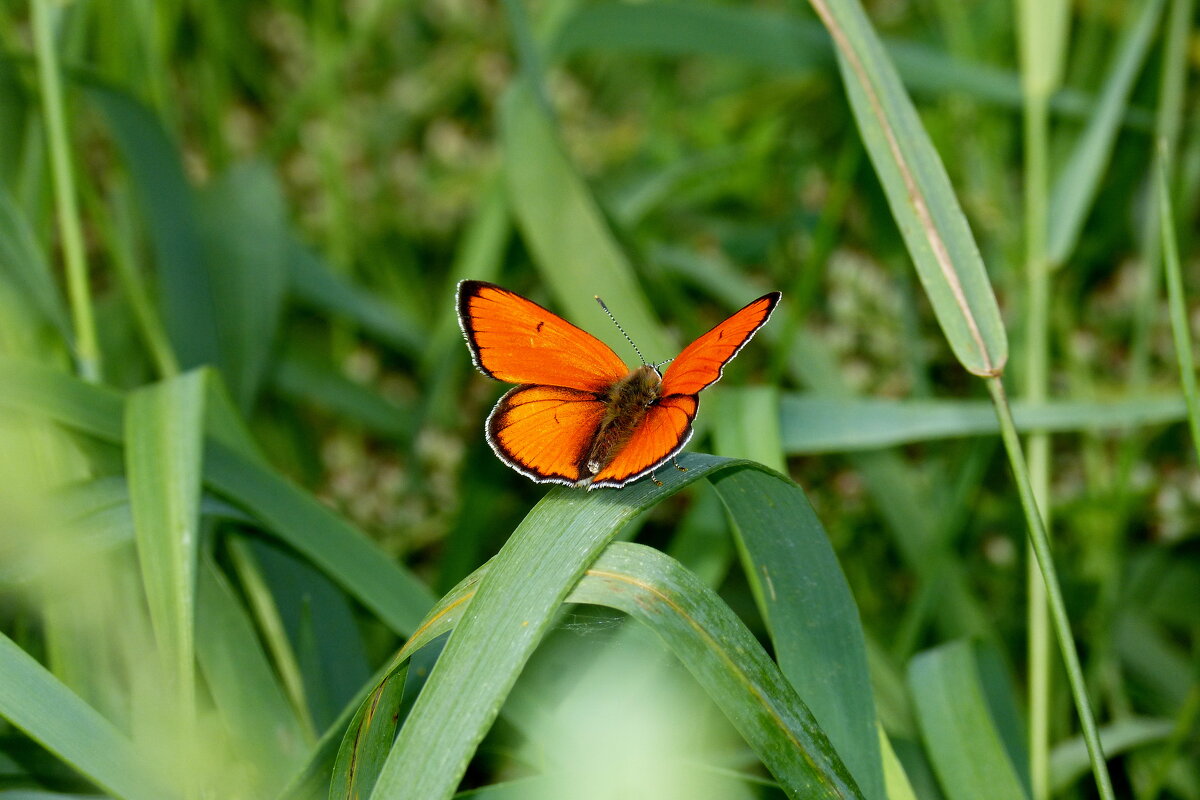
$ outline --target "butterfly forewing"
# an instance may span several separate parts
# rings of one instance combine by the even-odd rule
[[[589,392],[552,386],[529,385],[517,387],[502,397],[489,417],[487,424],[487,438],[497,455],[511,466],[534,480],[573,483],[584,477],[580,468],[605,412],[605,405]]]
[[[768,319],[780,297],[780,292],[772,292],[753,301],[693,342],[670,363],[663,377],[662,394],[666,396],[675,394],[694,395],[720,378],[723,368]]]
[[[477,367],[486,374],[502,381],[521,384],[543,384],[601,393],[629,372],[627,367],[613,351],[599,340],[532,301],[496,285],[467,279],[459,284],[458,297],[459,320]]]

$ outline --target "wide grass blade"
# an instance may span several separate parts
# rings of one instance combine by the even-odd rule
[[[590,568],[567,601],[600,604],[620,609],[650,627],[679,658],[764,762],[790,798],[863,797],[843,763],[856,755],[845,748],[836,749],[801,696],[804,689],[788,681],[741,621],[715,593],[673,559],[650,547],[619,542],[612,544]],[[756,470],[752,482],[786,484]],[[838,692],[852,691],[846,680],[838,680]],[[819,698],[808,695],[810,705]],[[793,485],[790,493],[801,494]],[[809,613],[821,614],[810,606]]]
[[[143,584],[162,667],[170,682],[181,724],[185,731],[193,724],[195,712],[195,593],[198,545],[205,387],[206,372],[194,371],[131,392],[125,407],[125,448],[130,500]]]
[[[643,510],[683,486],[718,470],[752,466],[748,462],[726,461],[709,456],[691,455],[682,460],[689,472],[663,474],[664,487],[644,481],[617,492],[586,493],[568,490],[552,490],[526,518],[492,562],[401,732],[376,785],[373,797],[447,798],[452,795],[478,743],[482,740],[521,670],[576,581],[623,526]],[[782,486],[790,485],[773,475],[758,478]],[[774,523],[786,527],[790,521],[781,517]]]
[[[601,296],[648,359],[662,359],[675,352],[652,314],[644,292],[639,288],[632,265],[609,228],[608,223],[591,192],[564,152],[551,120],[530,87],[518,82],[507,91],[501,107],[501,133],[510,203],[517,225],[528,245],[544,281],[556,297],[558,311],[611,346],[627,363],[636,359],[631,348],[592,298]]]
[[[783,450],[790,455],[827,452],[844,452],[874,449],[947,438],[999,434],[999,427],[994,410],[988,401],[958,400],[894,400],[883,398],[839,398],[816,394],[786,393],[781,396],[779,415]],[[1155,396],[1107,401],[1051,401],[1043,403],[1014,402],[1013,415],[1019,431],[1094,432],[1177,422],[1186,416],[1185,402],[1179,396]]]
[[[127,93],[98,84],[90,84],[87,90],[88,98],[103,112],[131,176],[139,209],[146,223],[154,253],[161,315],[182,368],[219,363],[219,352],[216,298],[210,275],[205,265],[194,196],[185,174],[180,153],[155,114]]]
[[[909,685],[923,738],[947,800],[987,797],[1027,798],[1030,791],[1014,766],[991,713],[971,646],[959,640],[914,657],[909,670]]]
[[[221,312],[218,321],[219,363],[228,386],[239,407],[246,410],[252,405],[274,347],[288,281],[287,257],[291,243],[282,191],[272,171],[265,164],[253,162],[230,169],[209,184],[199,193],[197,208],[214,299]]]
[[[853,776],[865,798],[883,798],[884,790],[875,711],[862,628],[855,602],[825,532],[802,491],[785,478],[770,479],[763,471],[737,468],[722,471],[711,479],[727,510],[743,554],[744,567],[765,620],[780,668],[808,705]]]
[[[5,635],[0,632],[0,715],[55,754],[81,774],[115,796],[124,798],[154,800],[179,796],[147,771],[145,760],[135,751],[132,742]]]
[[[427,338],[423,327],[397,306],[381,299],[377,294],[359,286],[334,273],[324,261],[310,248],[292,237],[285,260],[290,268],[290,289],[297,300],[322,311],[337,315],[351,321],[378,340],[404,353],[418,355],[422,353]]]
[[[1125,29],[1113,65],[1093,115],[1062,170],[1055,180],[1050,199],[1048,224],[1047,255],[1052,265],[1060,265],[1069,258],[1076,245],[1085,220],[1095,198],[1112,153],[1114,142],[1136,78],[1144,63],[1163,11],[1165,0],[1146,0],[1136,21]]]
[[[857,0],[810,0],[832,36],[837,49],[844,82],[864,142],[888,198],[889,204],[946,338],[959,361],[972,373],[985,376],[1000,374],[1007,359],[1007,337],[979,251],[944,168],[896,72]]]

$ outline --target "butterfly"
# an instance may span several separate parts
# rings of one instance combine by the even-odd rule
[[[533,480],[589,488],[619,488],[650,474],[676,456],[690,439],[700,391],[720,378],[723,368],[766,322],[782,295],[775,291],[756,299],[693,342],[671,361],[665,372],[645,363],[631,370],[606,344],[533,301],[492,283],[467,279],[458,284],[457,305],[459,322],[476,367],[488,377],[519,385],[500,398],[488,418],[485,429],[488,443],[504,463]]]

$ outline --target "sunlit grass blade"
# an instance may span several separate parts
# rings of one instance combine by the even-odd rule
[[[722,424],[715,426],[713,434],[716,453],[724,456],[746,458],[780,471],[787,471],[780,428],[779,393],[776,387],[756,386],[752,387],[722,387],[719,393],[714,392],[717,407],[713,416],[722,420]]]
[[[462,622],[455,629],[386,762],[372,797],[382,798],[400,795],[431,799],[451,797],[477,745],[482,740],[523,667],[551,623],[554,614],[582,573],[625,524],[659,499],[731,462],[691,453],[681,461],[690,471],[663,473],[663,487],[645,480],[618,491],[579,492],[568,489],[553,489],[521,523],[492,562]]]
[[[591,192],[566,155],[550,119],[530,88],[518,82],[507,91],[501,108],[501,132],[510,205],[518,226],[545,283],[555,295],[558,311],[614,348],[628,362],[635,359],[630,347],[592,298],[598,294],[618,314],[620,322],[648,359],[664,358],[674,351],[653,316],[644,293],[640,290],[630,261],[609,228],[606,219]]]
[[[947,340],[959,361],[972,373],[985,376],[1001,374],[1007,359],[1007,337],[980,253],[943,166],[895,70],[857,0],[809,0],[834,39],[844,82],[865,145],[886,193],[894,217]]]
[[[784,393],[779,408],[782,445],[787,454],[798,454],[866,450],[955,437],[999,434],[999,426],[991,403],[981,400],[893,400],[881,398],[837,398],[816,394]],[[1051,401],[1043,403],[1014,402],[1013,415],[1019,431],[1092,432],[1177,422],[1186,416],[1185,402],[1179,396],[1155,396],[1104,401]]]
[[[840,757],[798,692],[803,690],[790,684],[745,626],[717,595],[670,557],[645,546],[615,542],[589,567],[586,575],[567,600],[600,604],[620,609],[650,627],[678,657],[762,759],[789,797],[802,798],[872,796],[860,793],[842,761],[853,754],[842,748]],[[775,482],[772,477],[758,472],[755,480]],[[810,612],[819,616],[822,611],[809,608]]]
[[[1084,223],[1094,201],[1112,153],[1113,146],[1134,82],[1144,63],[1163,11],[1165,0],[1145,0],[1136,21],[1125,29],[1097,107],[1065,166],[1055,179],[1049,205],[1047,255],[1051,264],[1058,265],[1066,261],[1075,247]]]
[[[177,793],[148,772],[145,761],[125,736],[5,635],[0,632],[0,715],[38,742],[84,776],[118,797],[151,800],[176,797]]]
[[[170,682],[183,735],[188,737],[195,717],[195,595],[199,524],[205,384],[205,372],[197,370],[136,390],[127,399],[125,413],[125,448],[130,500],[142,579],[162,666]]]
[[[740,544],[745,570],[767,625],[779,667],[809,707],[866,797],[882,799],[884,790],[874,703],[858,609],[827,536],[801,489],[786,479],[760,470],[726,469],[711,479],[727,510]]]
[[[969,644],[959,641],[920,654],[910,663],[909,684],[923,738],[947,800],[987,797],[1029,798],[1029,789],[1014,766],[991,714],[974,655]]]
[[[205,484],[252,514],[279,538],[296,548],[398,632],[405,635],[413,630],[433,602],[431,593],[417,578],[392,561],[363,534],[311,496],[252,457],[209,438],[205,452]],[[52,369],[12,359],[0,358],[0,406],[42,415],[109,442],[118,443],[122,439],[121,396],[109,388],[84,383]]]

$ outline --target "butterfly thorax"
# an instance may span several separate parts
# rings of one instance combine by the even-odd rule
[[[601,398],[605,402],[606,408],[583,466],[586,474],[595,475],[611,462],[628,443],[653,404],[660,398],[661,376],[655,368],[650,366],[642,366],[633,370],[623,378],[612,385]]]

